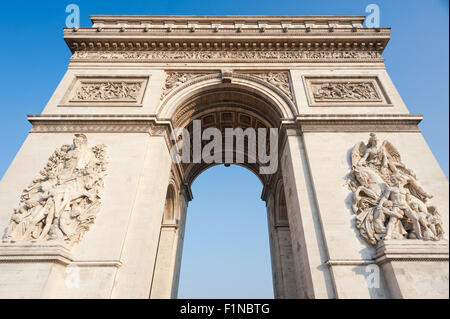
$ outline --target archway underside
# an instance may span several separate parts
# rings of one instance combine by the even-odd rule
[[[227,145],[225,138],[225,130],[229,128],[233,129],[240,128],[244,130],[248,128],[254,128],[256,133],[261,128],[266,129],[266,149],[267,155],[270,151],[269,134],[271,128],[280,128],[282,116],[270,102],[255,93],[241,88],[231,87],[224,85],[224,88],[214,88],[203,91],[191,97],[182,103],[172,118],[172,122],[176,128],[186,128],[189,132],[191,141],[190,146],[191,158],[193,158],[193,120],[200,120],[202,132],[206,129],[211,128],[216,128],[222,133],[222,163],[225,163],[225,153]],[[247,168],[255,174],[261,181],[266,186],[272,176],[271,174],[260,174],[260,167],[266,165],[266,163],[261,163],[255,154],[249,153],[248,139],[245,135],[243,152],[244,162],[240,163],[236,163],[236,155],[241,152],[236,149],[236,143],[234,142],[233,152],[234,160],[232,164],[236,164]],[[202,162],[198,163],[182,163],[185,174],[185,182],[190,185],[194,181],[197,176],[210,167],[219,164]],[[202,141],[202,148],[210,142],[210,140]]]
[[[278,133],[287,112],[277,102],[254,89],[228,83],[218,84],[216,83],[199,90],[177,105],[168,105],[176,110],[171,117],[171,122],[179,135],[179,129],[186,129],[189,134],[176,142],[182,159],[185,151],[189,153],[189,161],[182,161],[180,166],[183,173],[180,182],[189,188],[197,177],[204,171],[213,166],[223,164],[234,164],[247,168],[259,178],[263,186],[261,198],[265,202],[267,214],[274,294],[276,298],[297,298],[297,284],[291,240],[291,236],[286,209],[286,203],[280,205],[277,194],[282,193],[284,199],[284,189],[277,191],[282,180],[280,169],[278,163],[280,159],[280,141],[283,137],[277,134],[274,140],[270,129],[276,128]],[[206,132],[204,141],[202,137],[205,129],[214,128],[221,132],[221,145],[219,153],[220,162],[202,160],[194,162],[194,133],[196,136],[195,141],[201,140],[201,151],[217,137]],[[230,147],[231,138],[227,129],[242,129],[243,137],[242,149],[237,148],[237,138],[232,136],[234,146]],[[251,147],[250,138],[244,131],[249,128],[253,128],[255,146]],[[275,168],[270,173],[263,169],[271,165],[274,158],[278,161]],[[265,158],[261,158],[260,150],[265,146]],[[258,134],[260,128],[265,128],[264,136]],[[225,155],[231,152],[234,156],[232,161]],[[194,131],[194,127],[198,127],[201,123],[201,131]],[[242,162],[237,161],[239,155],[244,157]],[[185,232],[182,226],[180,232]],[[263,136],[264,142],[260,143]],[[184,216],[179,220],[185,220]],[[186,138],[190,139],[188,144]]]

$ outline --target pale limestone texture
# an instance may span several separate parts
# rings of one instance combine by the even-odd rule
[[[427,202],[434,197],[423,189],[415,173],[402,162],[400,152],[388,141],[380,142],[375,133],[371,133],[367,145],[363,142],[357,143],[353,148],[351,155],[352,172],[349,174],[348,181],[349,188],[354,192],[352,208],[356,216],[356,225],[362,237],[372,245],[382,240],[397,239],[420,239],[430,241],[440,241],[444,236],[442,220],[437,207]]]
[[[191,128],[193,120],[199,119],[206,127],[279,128],[278,152],[279,164],[275,174],[260,174],[261,162],[240,164],[255,173],[263,184],[262,200],[266,201],[275,298],[448,298],[448,182],[418,128],[422,116],[409,113],[386,71],[382,53],[390,37],[390,29],[363,29],[364,16],[92,16],[93,28],[64,29],[64,37],[73,54],[67,71],[42,113],[28,116],[33,128],[0,183],[0,222],[4,239],[24,190],[45,166],[55,150],[70,142],[75,134],[84,134],[90,147],[105,144],[108,161],[99,210],[82,239],[73,245],[61,240],[26,238],[22,241],[6,240],[0,244],[0,298],[176,298],[177,294],[188,203],[194,197],[189,188],[197,176],[214,164],[200,163],[173,163],[170,154],[171,146],[183,144],[170,137],[175,128]],[[443,237],[433,241],[409,239],[367,242],[360,234],[353,209],[353,191],[346,185],[353,168],[351,159],[354,146],[367,141],[370,133],[375,133],[380,141],[388,141],[401,154],[401,162],[416,175],[422,188],[434,196],[426,202],[436,207],[442,219]]]
[[[75,134],[73,145],[66,144],[55,150],[44,168],[40,171],[40,175],[23,191],[19,205],[12,215],[4,241],[16,242],[38,240],[56,240],[63,241],[70,245],[80,242],[95,220],[97,214],[101,207],[101,192],[104,186],[103,180],[106,175],[107,158],[105,145],[99,145],[89,148],[87,137],[83,134]]]

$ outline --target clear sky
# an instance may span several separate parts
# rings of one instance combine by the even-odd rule
[[[448,179],[449,167],[448,135],[449,131],[449,74],[449,1],[428,0],[418,1],[387,1],[331,0],[327,1],[297,0],[234,0],[220,1],[202,0],[176,1],[160,0],[156,1],[72,0],[68,1],[3,1],[0,5],[0,26],[2,33],[0,56],[0,103],[1,107],[0,126],[0,177],[2,177],[24,141],[31,126],[26,119],[26,114],[40,114],[67,69],[70,52],[63,40],[62,30],[67,15],[65,9],[68,4],[75,3],[81,8],[81,26],[90,26],[89,14],[325,14],[365,14],[365,7],[371,3],[379,4],[381,12],[381,27],[392,27],[392,38],[384,53],[388,72],[411,113],[422,113],[426,116],[419,126]],[[264,203],[260,200],[261,184],[255,176],[241,167],[226,168],[222,166],[210,169],[201,175],[193,185],[194,201],[190,202],[180,285],[180,297],[272,297],[267,228]],[[208,230],[208,225],[213,226],[214,231]]]

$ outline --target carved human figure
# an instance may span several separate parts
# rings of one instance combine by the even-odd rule
[[[403,187],[400,181],[396,176],[391,176],[392,186],[388,187],[386,192],[381,199],[378,205],[379,210],[383,205],[384,201],[388,200],[388,199],[392,201],[393,205],[397,208],[409,218],[411,219],[413,227],[415,233],[417,238],[421,239],[423,238],[418,215],[415,211],[414,212],[408,204],[408,197],[409,191]]]
[[[428,214],[429,214],[426,208],[414,201],[411,201],[409,204],[410,208],[417,214],[421,228],[424,240],[435,240],[435,235],[430,228],[430,223],[428,219]]]
[[[175,88],[196,77],[203,75],[205,74],[200,73],[188,73],[178,72],[174,72],[172,73],[168,73],[166,79],[164,83],[163,90],[161,94],[160,99],[163,100],[165,96],[167,96],[171,90],[172,91]]]
[[[9,241],[20,240],[30,240],[61,239],[71,243],[78,242],[92,223],[100,206],[100,190],[103,186],[103,178],[106,174],[105,145],[98,145],[90,149],[87,145],[87,137],[83,134],[75,134],[72,146],[64,145],[55,151],[49,160],[46,166],[41,172],[41,177],[34,179],[32,184],[23,191],[19,208],[14,211],[6,234],[4,239]]]
[[[402,239],[407,233],[402,224],[401,220],[404,216],[404,214],[400,207],[396,207],[391,200],[385,200],[381,206],[376,210],[381,212],[383,215],[389,218],[387,225],[383,232],[386,234],[383,239]]]
[[[35,226],[39,223],[43,222],[44,226],[45,225],[37,239],[44,239],[48,233],[54,216],[54,204],[52,198],[47,198],[44,205],[40,206],[36,209],[32,210],[30,214],[31,215],[31,219],[27,226],[26,230],[23,236],[23,239],[27,240],[30,236],[33,231]]]
[[[326,99],[333,100],[371,100],[375,99],[378,100],[379,98],[378,94],[371,83],[365,82],[344,82],[340,83],[332,82],[322,83],[318,88],[315,89],[314,97],[318,100],[322,100]]]
[[[68,151],[64,161],[64,166],[62,174],[58,178],[58,182],[56,186],[52,191],[52,195],[54,199],[55,209],[55,217],[58,218],[69,203],[73,200],[87,193],[84,186],[84,181],[83,177],[88,174],[86,167],[88,163],[94,160],[94,156],[87,146],[87,137],[83,134],[76,134],[73,142],[74,148]]]
[[[435,206],[429,206],[428,208],[428,212],[427,219],[429,227],[433,233],[435,237],[435,241],[436,240],[442,239],[444,234],[441,217],[437,210]]]
[[[74,99],[80,101],[95,101],[122,100],[124,99],[129,100],[136,101],[139,92],[141,87],[141,83],[128,83],[123,81],[121,82],[115,82],[93,83],[82,83],[78,89],[75,94]]]
[[[353,193],[352,209],[356,215],[356,226],[359,230],[362,237],[372,244],[384,239],[401,239],[405,238],[431,240],[438,240],[443,238],[442,222],[439,214],[434,206],[428,206],[427,202],[434,196],[425,191],[418,181],[415,173],[404,164],[397,149],[388,141],[384,141],[381,145],[376,135],[371,133],[368,143],[360,142],[354,146],[351,155],[352,170],[348,178],[348,184]]]
[[[357,165],[366,166],[376,166],[380,162],[382,167],[386,167],[388,163],[386,153],[384,147],[379,146],[379,142],[375,133],[370,133],[370,138],[368,142],[367,147],[364,154],[359,161]]]
[[[425,202],[429,199],[433,198],[433,195],[429,194],[423,190],[422,186],[419,183],[411,174],[415,174],[410,171],[409,170],[407,171],[412,173],[406,173],[402,170],[396,169],[392,175],[393,176],[395,176],[398,181],[401,185],[401,187],[405,188],[407,187],[408,189],[412,194],[414,196]]]
[[[179,136],[178,134],[176,145],[177,143],[178,155],[181,156],[182,156],[183,150],[183,136],[181,133]]]
[[[27,240],[31,237],[36,239],[40,238],[41,229],[38,230],[38,225],[48,214],[49,209],[48,200],[51,195],[49,192],[52,186],[56,181],[56,177],[53,173],[49,172],[46,179],[38,178],[34,180],[32,185],[24,190],[24,193],[21,197],[21,204],[12,216],[10,225],[7,233],[5,237],[7,239],[14,239],[18,240],[22,239]]]

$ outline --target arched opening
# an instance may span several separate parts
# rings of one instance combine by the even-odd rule
[[[163,220],[163,225],[175,223],[175,193],[174,186],[170,183],[169,186],[167,190],[166,198],[164,207]]]
[[[249,170],[236,165],[228,167],[218,165],[208,169],[198,176],[192,186],[194,198],[190,203],[187,217],[178,298],[273,298],[273,285],[271,275],[270,253],[265,204],[260,198],[262,187],[260,180]]]
[[[284,189],[283,185],[280,185],[277,196],[277,202],[276,225],[279,226],[283,225],[284,226],[288,225],[288,219],[286,201],[285,196]]]
[[[161,226],[158,243],[158,252],[154,270],[153,281],[149,296],[151,298],[176,298],[177,294],[179,274],[179,267],[181,255],[178,251],[181,250],[182,244],[180,246],[179,231],[181,213],[181,209],[174,181],[170,181],[167,190]]]
[[[203,135],[207,129],[217,129],[221,135],[221,154],[219,163],[227,163],[226,154],[228,145],[227,140],[227,130],[241,129],[246,133],[250,128],[254,133],[254,139],[249,135],[244,135],[244,144],[242,149],[238,149],[235,135],[232,145],[232,162],[250,169],[260,178],[263,185],[269,184],[273,174],[277,172],[277,168],[269,174],[261,174],[262,169],[272,163],[262,163],[259,151],[261,135],[259,135],[260,129],[267,133],[264,135],[265,155],[271,155],[278,161],[278,154],[275,149],[271,150],[270,134],[275,130],[278,134],[275,138],[277,144],[279,139],[278,130],[282,124],[283,112],[264,96],[241,86],[228,84],[220,84],[206,87],[195,93],[190,94],[181,104],[171,118],[173,125],[179,133],[184,129],[188,132],[188,140],[183,140],[177,145],[183,153],[187,151],[189,160],[182,163],[186,183],[190,185],[200,173],[212,166],[217,165],[216,161],[209,163],[203,161],[195,162],[194,146],[195,130],[195,121],[200,128],[201,150],[212,140],[203,140]],[[243,162],[238,161],[239,154],[243,156]],[[185,143],[189,144],[187,150],[183,148]]]
[[[180,211],[180,224],[174,228],[174,234],[169,241],[160,239],[159,247],[170,247],[172,254],[171,265],[157,262],[156,276],[153,281],[151,297],[160,298],[177,297],[181,260],[193,271],[191,279],[197,275],[202,277],[190,283],[185,282],[189,276],[184,275],[179,297],[200,298],[236,298],[236,291],[242,292],[241,298],[296,298],[295,291],[286,286],[286,280],[293,281],[287,285],[296,285],[295,270],[287,260],[293,260],[290,242],[290,234],[285,201],[283,206],[277,184],[281,179],[281,169],[278,164],[280,156],[278,145],[282,137],[279,130],[285,117],[291,117],[294,112],[291,105],[285,101],[288,97],[279,95],[263,84],[239,77],[232,83],[226,83],[208,76],[206,82],[196,81],[184,85],[181,91],[169,94],[170,99],[165,99],[159,109],[159,117],[169,119],[178,134],[183,131],[181,140],[177,135],[175,156],[180,160],[173,169],[179,180],[177,186],[180,197],[187,201]],[[186,222],[188,236],[192,236],[189,222],[191,214],[195,215],[196,197],[207,198],[210,206],[204,218],[219,218],[218,212],[228,204],[245,203],[251,198],[256,199],[252,206],[267,211],[264,224],[258,227],[250,223],[247,228],[247,232],[242,231],[239,241],[233,246],[233,234],[229,232],[222,244],[229,242],[225,248],[240,252],[239,246],[250,243],[253,238],[248,231],[256,231],[260,233],[259,244],[246,250],[250,254],[265,246],[265,252],[259,256],[270,256],[271,262],[261,261],[268,273],[234,290],[234,294],[224,294],[218,282],[215,286],[216,295],[208,294],[212,290],[204,287],[196,291],[188,291],[186,287],[196,288],[200,285],[205,275],[209,273],[213,278],[207,278],[206,284],[213,284],[215,278],[225,278],[224,274],[219,272],[220,266],[231,268],[246,259],[230,255],[218,265],[213,265],[219,258],[207,258],[211,254],[221,253],[217,247],[208,247],[196,251],[199,257],[208,259],[199,264],[188,261],[195,253],[189,253],[189,240],[184,248]],[[245,209],[235,208],[227,208],[234,213],[241,212],[239,216],[232,217],[219,223],[213,220],[203,226],[202,230],[194,231],[194,235],[199,235],[199,244],[192,247],[210,243],[211,238],[200,236],[205,231],[212,232],[211,236],[222,230],[233,231],[237,226],[241,226],[240,221],[245,216]],[[195,142],[203,150],[211,140],[212,136],[205,139],[203,134],[209,129],[215,130],[220,141],[219,157],[215,157],[215,161],[205,161],[203,151],[199,161],[195,160]],[[211,171],[239,169],[241,175],[231,180],[227,174],[221,177],[216,175],[204,190],[197,190],[195,181],[200,176],[209,176]],[[243,176],[248,175],[249,171],[253,172],[252,181],[259,180],[258,186],[243,187]],[[239,150],[237,135],[228,140],[227,133],[231,131],[246,131],[241,137]],[[160,278],[161,269],[170,269],[173,273],[169,280]],[[221,197],[214,201],[212,196],[205,196],[209,191],[217,191]],[[170,295],[168,290],[157,292],[158,282],[162,282],[161,286],[171,287]],[[192,194],[195,198],[189,205],[189,210],[186,215],[188,201]],[[228,189],[222,185],[227,180],[232,182]],[[245,198],[238,199],[246,191],[252,191]],[[170,213],[170,200],[166,205],[165,211]],[[254,265],[253,270],[262,270],[264,267]],[[254,271],[247,273],[247,278],[258,273]],[[234,278],[238,278],[242,272],[235,271]],[[263,213],[259,210],[257,217],[261,220]],[[231,148],[231,162],[227,157]],[[265,282],[265,289],[258,286]],[[272,280],[270,280],[270,268],[272,268]],[[227,283],[234,282],[230,276]],[[253,148],[257,144],[258,154]],[[207,268],[202,271],[196,271],[203,267]],[[261,148],[266,158],[261,156]],[[233,166],[243,166],[245,170]],[[235,190],[236,194],[228,193]],[[245,274],[241,281],[245,281]],[[251,131],[255,132],[252,138]],[[270,171],[264,169],[271,167]]]
[[[270,230],[272,257],[272,264],[275,265],[273,275],[275,297],[280,299],[291,298],[295,298],[297,295],[297,285],[295,273],[295,266],[293,257],[292,244],[286,200],[284,188],[282,181],[280,180],[277,184],[275,203],[273,213],[273,219],[272,223],[274,227]],[[269,210],[269,220],[271,216]]]

